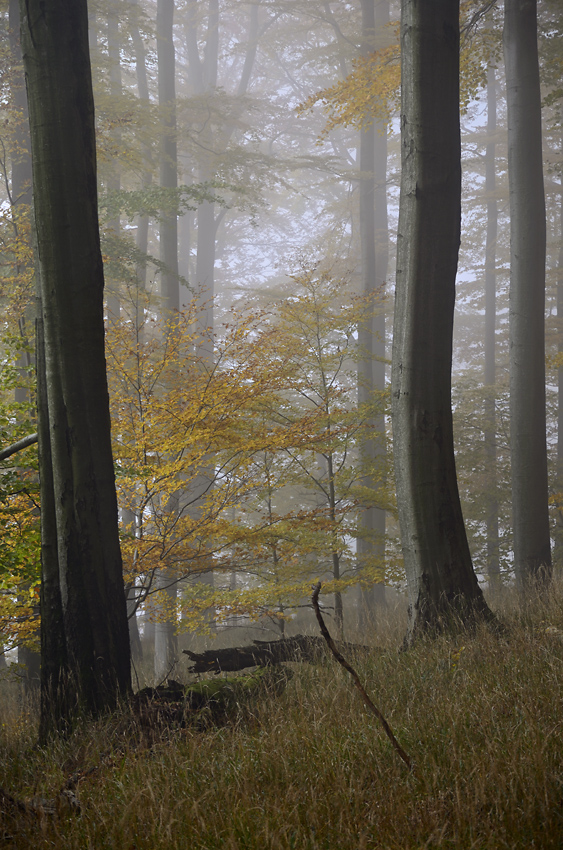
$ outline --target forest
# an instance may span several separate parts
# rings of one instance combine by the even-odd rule
[[[563,9],[559,0],[328,0],[0,0],[0,303],[0,843],[10,847],[221,848],[561,847],[563,602],[563,336],[558,319],[563,310]]]

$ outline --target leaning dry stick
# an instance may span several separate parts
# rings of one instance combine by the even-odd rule
[[[367,706],[380,721],[386,734],[399,755],[408,768],[412,770],[412,763],[410,758],[395,737],[390,727],[382,713],[375,705],[367,693],[362,684],[357,673],[339,652],[324,622],[320,609],[318,599],[321,587],[321,582],[318,582],[313,589],[312,601],[321,632],[327,643],[329,648],[336,659],[351,675],[355,684]]]

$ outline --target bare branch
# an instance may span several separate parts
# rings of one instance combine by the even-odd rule
[[[313,589],[312,602],[314,608],[321,632],[329,648],[336,659],[350,674],[356,687],[359,691],[365,704],[370,710],[379,720],[387,736],[400,757],[409,769],[412,770],[413,766],[411,759],[398,742],[383,714],[376,706],[368,695],[361,682],[358,675],[354,669],[344,658],[338,650],[324,622],[320,609],[318,600],[322,582],[318,582]]]
[[[0,461],[8,458],[14,454],[38,442],[38,436],[36,432],[23,438],[15,443],[0,451]]]

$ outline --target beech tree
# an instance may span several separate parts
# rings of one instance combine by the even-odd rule
[[[514,537],[514,561],[517,580],[522,588],[531,581],[551,578],[551,566],[546,437],[545,348],[545,291],[546,219],[542,155],[541,100],[537,40],[537,3],[506,0],[503,39],[507,86],[508,153],[511,227],[510,338],[510,400],[512,494]]]
[[[47,5],[37,0],[20,0],[22,46],[28,98],[32,156],[38,309],[37,367],[38,375],[38,420],[42,523],[42,597],[41,601],[42,685],[41,723],[43,737],[52,729],[62,727],[79,705],[94,714],[114,705],[119,695],[126,695],[130,688],[130,653],[117,517],[117,506],[110,436],[109,406],[104,353],[103,291],[104,282],[98,223],[94,115],[88,42],[87,0],[54,0]]]
[[[401,157],[402,161],[392,373],[392,409],[397,500],[409,596],[409,622],[406,641],[412,641],[421,631],[443,628],[455,613],[465,621],[478,615],[491,617],[473,570],[459,497],[454,454],[451,397],[452,337],[461,212],[461,161],[459,103],[459,3],[454,0],[441,0],[431,3],[403,0],[401,23],[402,100],[401,105]]]
[[[380,298],[385,292],[389,253],[387,201],[387,123],[384,119],[372,120],[368,112],[366,116],[367,124],[360,131],[359,157],[362,176],[360,182],[360,213],[359,222],[360,234],[362,291],[367,295],[377,293]],[[385,389],[385,315],[382,309],[372,311],[369,320],[358,327],[358,339],[363,355],[358,364],[358,400],[360,404],[369,402],[375,392]],[[366,59],[379,46],[385,26],[389,23],[389,3],[362,0],[362,35],[361,56]],[[376,555],[383,563],[385,556],[385,511],[372,505],[360,512],[360,519],[367,534],[357,542],[358,557]],[[371,439],[367,439],[362,448],[365,459],[373,463],[377,458],[384,459],[386,448],[385,421],[382,412],[371,424]],[[375,620],[377,605],[385,604],[385,583],[381,580],[363,594],[364,607],[368,610],[359,612]],[[377,488],[374,477],[366,476],[365,487]]]

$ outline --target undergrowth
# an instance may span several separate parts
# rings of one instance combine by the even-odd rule
[[[135,850],[290,850],[340,850],[428,848],[558,848],[563,847],[563,596],[558,592],[550,605],[522,615],[505,613],[506,631],[499,636],[484,628],[476,634],[429,640],[402,654],[390,645],[350,660],[416,766],[409,773],[351,686],[348,674],[331,659],[315,665],[294,665],[294,675],[282,694],[266,693],[258,701],[243,705],[222,726],[201,728],[170,726],[144,731],[126,710],[103,721],[85,723],[68,739],[37,749],[35,719],[17,706],[4,707],[0,738],[0,787],[17,799],[52,798],[72,782],[82,810],[26,813],[6,812],[0,831],[0,847]]]

